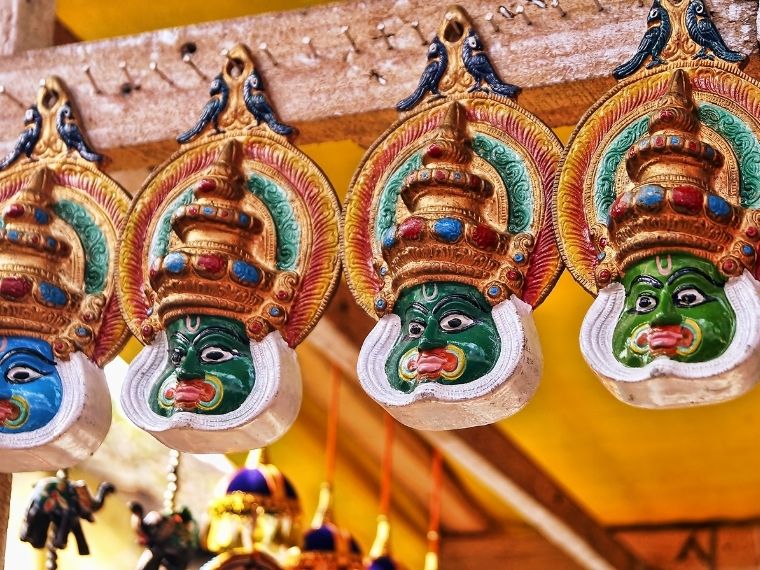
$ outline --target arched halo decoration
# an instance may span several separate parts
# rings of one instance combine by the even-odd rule
[[[361,307],[380,320],[363,344],[357,371],[364,390],[402,423],[418,429],[455,429],[491,423],[519,411],[536,390],[542,367],[541,351],[531,312],[551,290],[562,268],[553,233],[549,201],[562,147],[550,129],[510,99],[519,89],[499,79],[466,12],[456,5],[447,9],[437,36],[430,44],[428,60],[417,91],[397,105],[405,113],[369,149],[353,178],[344,213],[344,264],[348,285]]]
[[[584,321],[581,332],[581,349],[588,363],[609,390],[621,400],[635,406],[657,408],[715,403],[739,396],[752,387],[760,376],[760,329],[756,323],[760,308],[757,277],[758,218],[760,170],[760,84],[739,70],[744,57],[726,47],[701,0],[682,1],[655,0],[649,13],[648,29],[636,54],[613,72],[622,81],[585,114],[571,138],[558,179],[554,203],[558,237],[565,262],[575,279],[596,298]]]
[[[301,399],[300,373],[293,349],[314,326],[331,298],[339,274],[339,203],[324,173],[285,138],[294,131],[276,118],[249,50],[240,44],[228,52],[222,71],[212,82],[209,99],[196,126],[177,138],[184,144],[145,183],[133,203],[122,244],[119,285],[121,307],[132,332],[147,346],[133,362],[122,392],[122,403],[128,418],[168,446],[188,452],[221,452],[262,447],[282,436],[297,416]]]
[[[51,470],[72,466],[92,454],[99,446],[109,429],[111,418],[110,397],[102,367],[120,352],[128,332],[121,316],[115,294],[116,248],[130,202],[125,191],[97,167],[103,156],[92,151],[83,132],[74,103],[64,83],[57,77],[48,77],[40,87],[36,103],[26,110],[25,127],[12,150],[0,163],[0,455],[0,472]]]

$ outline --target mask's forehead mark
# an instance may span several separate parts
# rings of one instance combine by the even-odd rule
[[[200,316],[195,316],[194,319],[189,315],[185,317],[184,324],[184,329],[190,333],[194,333],[198,331],[200,327],[201,321]]]
[[[671,274],[673,269],[671,255],[667,255],[666,260],[666,264],[663,265],[663,261],[661,256],[657,255],[656,258],[656,265],[658,272],[661,276],[667,276]]]
[[[8,338],[4,336],[0,338],[0,352],[4,352],[7,348],[8,344]]]
[[[422,283],[422,296],[425,301],[432,301],[436,299],[438,295],[438,290],[437,283],[427,284],[429,283]],[[428,286],[432,287],[428,292]]]

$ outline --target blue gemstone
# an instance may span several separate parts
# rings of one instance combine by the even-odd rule
[[[708,194],[707,207],[709,213],[716,217],[720,218],[728,216],[731,212],[731,208],[729,203],[718,195],[712,194]]]
[[[7,236],[9,240],[13,241],[17,241],[19,236],[17,231],[15,230],[11,230],[7,232]]]
[[[450,243],[458,241],[461,237],[463,233],[463,224],[460,219],[452,218],[441,218],[434,223],[433,232],[442,240]]]
[[[176,274],[182,272],[185,268],[187,264],[187,260],[184,254],[176,252],[169,253],[164,259],[163,264],[164,268],[170,273]]]
[[[383,310],[386,306],[386,302],[384,299],[380,298],[375,301],[375,305],[376,309],[381,310]]]
[[[382,240],[382,244],[384,248],[390,248],[395,244],[396,240],[396,227],[397,226],[393,225],[384,232]]]
[[[755,249],[751,246],[746,244],[742,246],[742,253],[747,256],[749,256],[753,254]]]
[[[385,276],[388,274],[388,268],[385,266],[384,266],[380,268],[379,274],[384,277]]]
[[[38,224],[47,224],[49,221],[49,215],[45,211],[35,207],[35,211],[34,213],[35,219]]]
[[[601,260],[605,259],[606,255],[607,254],[603,251],[597,255],[597,260],[601,261]]]
[[[671,136],[670,139],[670,143],[673,145],[680,145],[681,143],[681,138],[677,136]]]
[[[664,190],[661,186],[655,185],[646,185],[639,189],[636,198],[636,204],[647,209],[654,209],[658,207],[663,203],[664,197]]]
[[[281,314],[281,310],[277,307],[271,307],[269,310],[269,314],[274,317],[276,317],[280,315]]]
[[[146,315],[150,316],[151,315],[153,314],[153,309],[152,307],[148,307],[146,310]]]
[[[708,145],[704,145],[704,153],[706,157],[706,158],[711,159],[715,156],[715,152],[714,148]]]
[[[213,207],[205,206],[202,210],[204,214],[208,215],[212,215],[214,213],[214,209],[212,208]]]
[[[89,336],[88,335],[88,330],[83,327],[78,327],[76,330],[76,334],[81,337]]]
[[[516,253],[513,258],[515,262],[520,263],[522,263],[523,262],[525,258],[523,254],[521,253]]]
[[[56,248],[58,243],[57,240],[51,237],[47,237],[46,245],[48,249],[53,250]]]
[[[239,216],[239,221],[240,225],[246,227],[249,225],[250,221],[250,217],[244,213],[240,213]]]
[[[261,272],[253,265],[241,260],[236,260],[232,266],[233,275],[242,282],[248,284],[255,284],[259,282],[261,278]]]
[[[39,292],[43,301],[47,304],[58,306],[63,306],[67,304],[68,300],[67,294],[60,288],[48,282],[41,282],[39,286]]]
[[[501,292],[501,288],[497,286],[490,286],[488,290],[488,295],[492,297],[494,297],[498,296]]]

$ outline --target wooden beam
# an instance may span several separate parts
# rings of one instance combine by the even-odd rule
[[[596,522],[574,498],[555,481],[494,425],[479,428],[446,432],[421,431],[417,433],[442,450],[450,461],[458,463],[520,514],[523,519],[582,567],[597,570],[639,570],[648,567]],[[308,338],[309,342],[321,350],[349,376],[355,378],[359,346],[372,322],[354,303],[342,302],[340,290],[336,300]],[[359,390],[358,381],[354,385],[354,390]],[[441,512],[447,512],[445,504]]]
[[[0,0],[0,55],[5,56],[19,53],[27,50],[47,47],[53,44],[53,36],[55,17],[55,0]]]
[[[221,66],[219,50],[241,41],[253,48],[273,102],[282,118],[301,129],[300,143],[349,139],[368,145],[395,119],[394,103],[414,90],[425,62],[425,47],[411,22],[418,22],[418,29],[427,39],[436,33],[444,5],[428,1],[356,0],[289,12],[273,13],[151,32],[133,36],[25,52],[0,60],[0,82],[23,102],[33,101],[40,77],[59,74],[73,90],[94,146],[114,158],[114,170],[155,165],[176,148],[173,137],[193,124],[207,98],[207,81],[181,60],[181,46],[194,45],[193,61],[206,76],[214,76]],[[519,102],[553,126],[574,124],[582,114],[612,83],[611,70],[634,52],[645,29],[649,1],[641,7],[631,0],[603,0],[603,12],[590,0],[561,0],[565,18],[556,10],[524,4],[531,26],[522,18],[506,19],[497,13],[492,21],[498,25],[498,33],[485,17],[497,8],[491,0],[462,0],[484,38],[491,58],[506,80],[525,87]],[[756,48],[757,1],[712,0],[714,18],[729,46],[748,53]],[[8,149],[21,127],[22,112],[14,105],[0,105],[0,150]],[[359,52],[354,52],[346,36],[340,32],[347,25]],[[149,70],[150,61],[156,61],[165,78]],[[316,56],[302,43],[305,37],[311,38]],[[390,49],[381,36],[377,25],[383,23]],[[83,66],[89,66],[94,84],[84,75]],[[271,58],[258,48],[266,41]],[[124,61],[129,77],[118,64]]]

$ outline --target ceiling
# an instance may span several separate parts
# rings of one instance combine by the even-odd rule
[[[545,372],[539,392],[522,412],[498,424],[603,524],[646,523],[713,518],[744,518],[760,516],[760,455],[755,451],[760,435],[760,390],[723,405],[683,410],[656,411],[640,410],[620,403],[605,390],[585,365],[578,344],[579,327],[592,299],[565,272],[550,297],[535,313],[544,353]],[[238,0],[166,0],[150,3],[134,0],[103,2],[88,0],[57,0],[59,20],[77,36],[86,40],[130,34],[148,30],[268,11],[300,8],[320,2],[304,0],[270,2]],[[315,503],[317,485],[322,475],[322,434],[299,420],[294,430],[273,448],[273,457],[294,479],[304,496],[308,513]],[[375,509],[373,485],[351,471],[351,465],[359,465],[362,451],[343,441],[341,450],[348,456],[338,473],[338,482],[347,490],[338,496],[338,514],[344,524],[355,526],[365,548],[371,539]],[[342,197],[363,150],[349,141],[305,146],[304,150],[318,162]],[[407,526],[398,541],[398,551],[409,564],[418,567],[424,550],[423,537]],[[508,508],[489,499],[488,493],[461,474],[467,487],[490,518],[507,521],[515,518]],[[327,358],[306,347],[299,352],[305,374],[325,374]],[[566,140],[571,129],[558,129],[559,136]],[[425,518],[420,508],[411,519]]]

